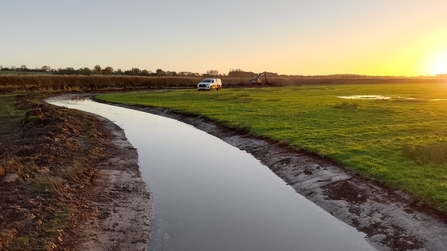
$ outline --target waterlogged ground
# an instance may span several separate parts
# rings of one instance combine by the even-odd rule
[[[186,124],[170,119],[142,112],[97,103],[87,100],[58,101],[57,104],[94,113],[107,118],[123,128],[129,141],[138,149],[140,169],[152,195],[154,211],[154,217],[151,224],[152,234],[149,246],[150,250],[375,250],[365,239],[366,234],[360,232],[337,219],[296,192],[266,166],[262,164],[251,155],[232,146],[217,138]]]
[[[355,99],[362,100],[387,100],[391,99],[398,100],[404,100],[413,101],[417,100],[424,101],[443,101],[447,100],[447,99],[438,98],[436,99],[428,99],[412,98],[397,96],[392,96],[374,95],[350,95],[346,96],[338,96],[339,98],[344,99],[357,100]]]

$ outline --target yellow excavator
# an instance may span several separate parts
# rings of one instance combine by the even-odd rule
[[[269,84],[269,81],[267,80],[267,76],[266,72],[261,72],[263,73],[259,73],[258,75],[251,79],[250,83],[253,84],[258,84],[262,83],[262,78],[264,78],[265,83],[268,84]]]

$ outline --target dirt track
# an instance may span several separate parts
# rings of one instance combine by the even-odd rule
[[[292,150],[287,147],[268,140],[252,137],[228,129],[218,124],[199,117],[186,116],[168,111],[170,110],[133,106],[123,106],[130,108],[176,119],[194,126],[199,129],[209,133],[242,150],[249,152],[283,179],[298,192],[324,209],[339,219],[367,234],[368,241],[379,250],[444,250],[447,245],[447,219],[446,214],[424,206],[413,200],[407,195],[401,192],[388,189],[372,181],[358,176],[329,160],[303,152]]]

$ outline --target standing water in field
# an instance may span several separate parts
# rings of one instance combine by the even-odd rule
[[[364,240],[365,235],[337,219],[297,193],[267,167],[263,165],[251,155],[232,146],[217,138],[179,121],[129,109],[98,103],[88,100],[51,99],[49,103],[90,112],[107,118],[123,128],[129,141],[138,149],[140,170],[152,196],[154,211],[154,216],[151,223],[152,232],[148,250],[282,250],[304,250],[308,251],[341,250],[345,251],[376,250]]]

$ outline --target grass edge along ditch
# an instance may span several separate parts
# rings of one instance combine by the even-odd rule
[[[379,84],[310,86],[267,88],[224,89],[220,92],[200,93],[194,90],[177,90],[106,94],[98,95],[97,99],[107,102],[120,103],[167,108],[177,112],[200,115],[231,127],[243,129],[253,135],[270,138],[278,142],[285,143],[296,149],[303,149],[332,159],[342,164],[347,168],[396,189],[402,190],[425,203],[447,212],[447,115],[447,84],[413,84]],[[344,96],[370,94],[383,96],[387,99],[344,99],[339,97]]]

